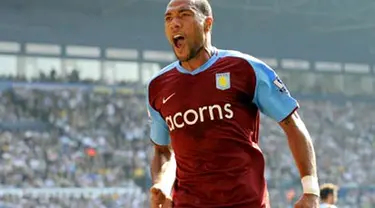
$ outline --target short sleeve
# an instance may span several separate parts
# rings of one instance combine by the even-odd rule
[[[158,145],[167,145],[170,143],[170,139],[168,127],[165,121],[159,113],[154,109],[152,107],[149,102],[148,89],[147,90],[146,97],[147,103],[146,103],[150,124],[150,137],[153,142]]]
[[[272,68],[267,65],[259,60],[253,58],[249,60],[255,72],[256,80],[256,85],[253,99],[253,103],[258,107],[261,112],[270,117],[278,122],[283,120],[299,107],[298,101],[292,97],[287,88]]]

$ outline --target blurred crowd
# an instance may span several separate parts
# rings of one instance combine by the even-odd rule
[[[131,208],[138,208],[147,207],[147,202],[145,194],[136,194],[128,193],[126,194],[107,194],[96,197],[74,196],[70,195],[54,196],[39,195],[35,197],[28,196],[28,195],[20,197],[15,195],[10,195],[0,196],[0,207],[3,208],[87,208],[124,208],[122,207]]]
[[[138,208],[147,207],[147,190],[150,184],[150,175],[148,169],[152,148],[148,138],[148,123],[143,94],[130,94],[124,91],[113,92],[82,87],[56,87],[58,84],[39,87],[33,84],[2,89],[0,100],[0,166],[0,189],[13,188],[58,188],[77,187],[81,188],[94,187],[104,188],[109,187],[127,187],[131,189],[138,187],[144,192],[140,194],[118,194],[102,195],[97,197],[70,195],[17,196],[0,193],[0,208],[23,207],[63,208],[68,207],[94,208],[115,207]],[[314,141],[319,167],[320,182],[331,182],[347,188],[342,189],[339,200],[341,207],[362,208],[375,207],[375,193],[374,189],[364,187],[375,183],[375,173],[372,169],[375,165],[375,107],[374,103],[321,101],[301,101],[300,113],[308,128]],[[261,124],[261,145],[267,161],[266,177],[268,181],[273,207],[286,207],[299,196],[300,188],[299,175],[281,129],[270,119],[263,117]]]
[[[372,103],[350,102],[318,101],[300,101],[301,108],[299,113],[305,122],[313,140],[317,157],[318,170],[319,178],[321,183],[333,183],[338,184],[343,187],[362,187],[362,189],[348,188],[342,190],[340,200],[340,207],[375,207],[375,188],[370,186],[375,184],[375,172],[372,170],[375,165],[375,121],[375,105]],[[268,184],[271,188],[270,194],[273,201],[280,203],[289,197],[289,201],[296,200],[298,190],[293,187],[300,185],[299,174],[292,157],[282,130],[269,119],[264,117],[262,119],[260,143],[267,160],[266,176],[268,180]],[[281,196],[279,191],[283,188],[289,190]]]

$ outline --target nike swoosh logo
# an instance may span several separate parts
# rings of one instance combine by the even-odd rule
[[[166,98],[163,98],[162,103],[164,104],[171,98],[176,94],[174,93],[172,94]]]

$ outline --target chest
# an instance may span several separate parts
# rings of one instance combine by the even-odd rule
[[[245,74],[243,69],[229,67],[224,67],[209,69],[196,75],[186,74],[178,74],[167,78],[165,83],[162,88],[156,101],[162,116],[166,121],[171,131],[181,126],[194,125],[198,123],[204,123],[210,121],[229,119],[233,117],[234,107],[241,105],[245,106],[251,101],[251,79]]]

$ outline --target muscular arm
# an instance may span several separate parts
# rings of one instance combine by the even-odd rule
[[[164,192],[165,197],[169,198],[171,194],[175,180],[176,174],[176,163],[173,152],[169,146],[161,146],[155,144],[154,149],[154,154],[151,165],[151,170],[153,185],[154,188],[159,189],[163,194]]]
[[[296,111],[290,115],[282,121],[278,123],[284,131],[287,137],[289,146],[292,153],[295,161],[300,173],[300,176],[303,177],[309,175],[317,177],[316,159],[313,145],[310,136],[306,127],[304,123]]]
[[[157,109],[153,106],[155,98],[153,96],[149,96],[150,82],[147,87],[146,94],[146,105],[149,118],[150,126],[150,138],[154,146],[154,154],[152,158],[151,165],[151,173],[152,181],[153,185],[150,190],[151,194],[151,207],[157,207],[159,208],[162,204],[166,203],[170,205],[171,201],[171,194],[173,186],[175,181],[176,175],[176,171],[177,167],[173,152],[171,151],[170,144],[171,139],[170,136],[169,128],[163,117]]]
[[[289,146],[300,173],[304,194],[315,195],[312,199],[311,203],[316,203],[316,198],[319,194],[319,186],[317,177],[316,162],[313,145],[309,134],[303,122],[296,111],[299,107],[297,100],[292,97],[287,88],[280,78],[277,75],[274,70],[264,63],[252,57],[248,57],[248,60],[252,67],[255,73],[255,89],[253,98],[253,102],[258,107],[261,112],[277,121],[284,131],[288,139]]]
[[[151,163],[151,172],[152,180],[153,184],[157,183],[159,177],[162,173],[162,169],[163,165],[166,166],[165,164],[169,162],[171,158],[171,149],[167,146],[162,146],[155,144],[154,145],[154,154]]]

